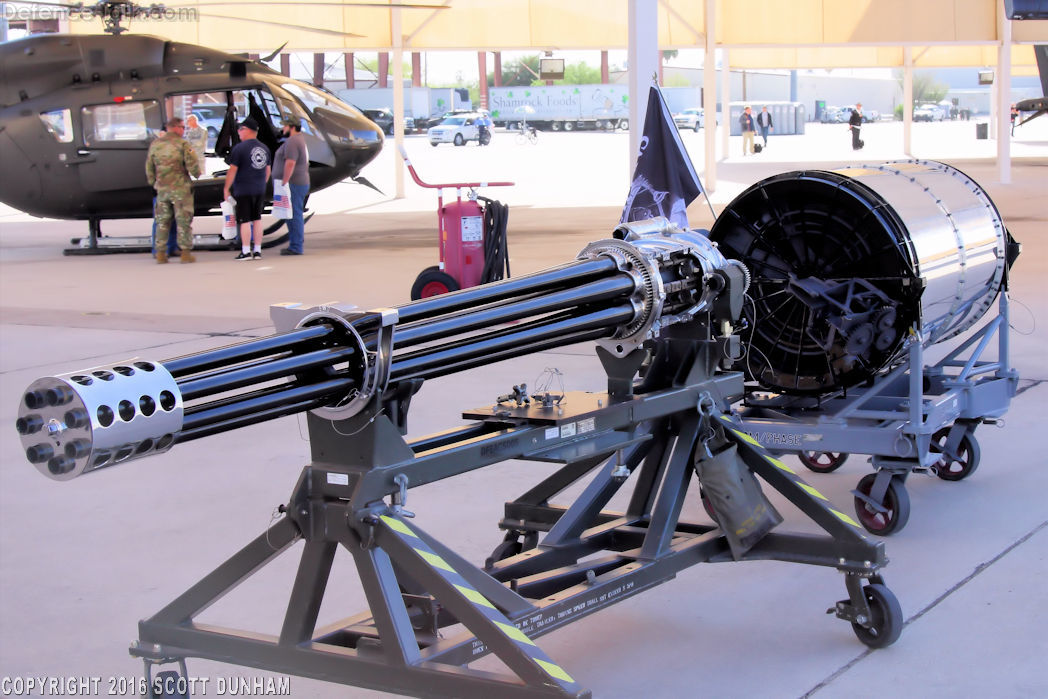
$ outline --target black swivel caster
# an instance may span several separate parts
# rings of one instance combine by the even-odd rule
[[[841,618],[851,622],[853,630],[859,640],[868,647],[877,649],[886,647],[894,643],[899,637],[905,623],[901,607],[896,597],[884,583],[879,575],[872,576],[868,584],[862,586],[862,579],[854,575],[847,575],[846,580],[850,598],[837,603],[835,608],[827,610]]]
[[[491,569],[496,562],[504,560],[525,551],[535,548],[538,542],[538,531],[527,531],[509,530],[505,536],[503,542],[496,546],[491,555],[485,560],[485,569]]]
[[[901,607],[896,597],[885,585],[875,583],[864,586],[863,593],[869,607],[869,619],[864,623],[852,622],[853,631],[861,642],[872,648],[884,648],[894,643],[900,636],[904,623]]]
[[[941,479],[948,481],[959,481],[973,474],[980,463],[981,451],[972,431],[965,431],[955,445],[950,443],[950,438],[951,427],[945,427],[936,432],[932,437],[930,452],[942,454],[938,462],[934,465],[936,475]]]
[[[878,472],[866,476],[861,479],[853,492],[855,512],[862,526],[871,533],[881,536],[887,536],[904,528],[910,515],[910,499],[901,476]],[[876,496],[878,478],[890,478],[881,498]]]
[[[834,471],[844,464],[849,457],[849,453],[839,452],[829,452],[803,451],[798,453],[798,457],[804,466],[813,471],[819,473],[829,473]]]
[[[164,670],[153,673],[153,667],[157,665],[157,661],[145,660],[146,668],[146,678],[147,684],[144,695],[148,699],[190,699],[190,691],[185,659],[166,658],[158,662],[163,663],[178,662],[178,670]]]

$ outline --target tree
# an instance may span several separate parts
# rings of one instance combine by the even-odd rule
[[[949,86],[936,81],[934,71],[915,71],[913,75],[913,99],[915,105],[923,103],[937,103],[944,99],[949,90]],[[901,91],[903,86],[903,72],[899,70],[894,70],[895,76]]]
[[[531,86],[539,74],[539,66],[540,58],[538,54],[533,54],[509,61],[503,64],[502,69],[501,82],[503,86]],[[494,85],[494,73],[489,73],[486,77],[488,85]]]
[[[597,84],[601,82],[601,78],[600,69],[589,65],[582,61],[565,66],[564,79],[554,81],[554,85],[579,84]],[[533,84],[544,84],[544,81],[537,81]]]
[[[374,75],[377,82],[379,76],[379,62],[377,53],[374,58],[365,58],[358,55],[354,55],[355,65]],[[411,79],[411,61],[405,61],[402,66],[402,77],[406,79]],[[393,61],[389,60],[389,77],[392,77]]]

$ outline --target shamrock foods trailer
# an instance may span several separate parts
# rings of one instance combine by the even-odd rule
[[[494,124],[514,129],[524,122],[541,130],[609,129],[618,128],[627,129],[629,112],[628,89],[626,85],[592,84],[578,85],[489,87],[489,108]]]

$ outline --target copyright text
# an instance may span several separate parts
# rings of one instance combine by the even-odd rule
[[[149,695],[148,689],[152,689],[153,694],[165,696],[290,696],[290,676],[264,677],[179,677],[166,675],[153,678],[151,687],[144,677],[128,676],[112,677],[90,676],[5,676],[0,679],[0,696],[81,697],[120,696],[134,697]]]

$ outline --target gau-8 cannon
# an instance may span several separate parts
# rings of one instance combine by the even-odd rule
[[[392,385],[438,377],[477,366],[587,340],[599,340],[614,356],[624,356],[668,326],[709,312],[725,288],[744,289],[745,269],[739,262],[725,260],[704,235],[680,231],[668,236],[665,220],[623,228],[631,240],[603,240],[586,247],[576,261],[540,273],[390,309],[366,312],[326,305],[305,311],[294,304],[273,308],[277,324],[295,324],[279,334],[162,362],[135,358],[38,380],[26,390],[16,425],[28,458],[46,476],[60,480],[171,449],[175,444],[307,410],[332,419],[349,419]]]
[[[865,645],[883,647],[896,641],[903,623],[900,606],[880,575],[886,560],[882,543],[867,541],[858,524],[740,429],[730,407],[744,392],[743,373],[726,369],[743,354],[736,328],[750,281],[744,264],[725,258],[707,236],[656,220],[621,225],[612,238],[591,243],[570,264],[392,308],[362,312],[352,307],[283,305],[272,308],[279,334],[162,362],[139,358],[38,380],[26,390],[16,424],[28,457],[44,475],[60,480],[168,450],[178,443],[305,411],[313,455],[274,525],[141,626],[131,652],[153,665],[200,657],[419,696],[588,696],[588,692],[538,646],[534,639],[668,579],[695,563],[771,559],[835,568],[845,575],[847,596],[833,606]],[[521,390],[463,414],[467,424],[408,442],[404,437],[411,398],[425,380],[584,341],[594,341],[608,380],[606,392],[529,395]],[[510,459],[560,464],[557,470],[504,508],[504,539],[481,566],[473,564],[427,533],[405,508],[409,489]],[[303,538],[304,548],[282,628],[271,636],[193,623],[196,615]],[[352,555],[370,608],[340,623],[316,628],[335,550]],[[775,531],[784,520],[763,492],[774,489],[823,532],[801,534]],[[697,479],[710,523],[682,518],[684,500]],[[491,652],[506,668],[499,673],[473,669],[469,664]],[[607,507],[620,491],[628,497],[624,512]],[[555,502],[568,489],[578,493],[566,505]]]

